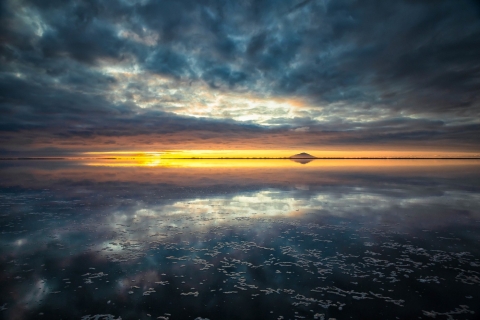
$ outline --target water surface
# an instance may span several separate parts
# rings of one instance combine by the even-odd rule
[[[475,160],[319,160],[305,163],[282,160],[153,160],[135,161],[90,160],[82,161],[0,161],[0,319],[300,319],[477,319],[480,312],[480,162]]]

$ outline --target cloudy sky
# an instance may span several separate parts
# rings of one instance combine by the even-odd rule
[[[341,151],[387,151],[480,154],[480,2],[471,0],[391,0],[387,1],[351,0],[247,0],[243,1],[177,0],[113,0],[97,1],[35,0],[3,0],[0,4],[0,156],[23,155],[61,155],[91,152],[140,150],[144,151],[230,149]]]

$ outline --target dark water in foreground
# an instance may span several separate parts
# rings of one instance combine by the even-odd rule
[[[480,161],[374,161],[360,160],[331,162],[319,160],[304,165],[286,160],[212,163],[198,160],[193,162],[127,164],[115,162],[86,163],[69,161],[1,161],[0,167],[0,319],[211,319],[480,319]]]

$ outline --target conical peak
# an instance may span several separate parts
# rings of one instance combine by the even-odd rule
[[[303,159],[301,158],[306,159],[312,159],[317,158],[305,152],[303,152],[298,154],[297,154],[290,157],[290,158]]]

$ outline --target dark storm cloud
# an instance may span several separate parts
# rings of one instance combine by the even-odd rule
[[[125,136],[195,130],[244,134],[289,134],[291,128],[310,128],[305,134],[313,144],[315,134],[331,137],[331,143],[344,144],[355,142],[369,144],[420,140],[427,144],[432,141],[458,142],[476,150],[480,107],[480,5],[475,1],[355,1],[351,0],[263,1],[65,1],[11,0],[0,3],[0,88],[1,132],[33,135],[39,129],[42,135]],[[230,120],[213,120],[182,117],[167,102],[184,103],[192,99],[188,87],[204,82],[213,94],[232,93],[274,98],[300,97],[311,106],[301,117],[272,114],[263,129],[256,123],[236,123]],[[167,94],[159,98],[151,87],[130,78],[119,79],[107,67],[135,72],[140,79],[157,75],[172,81]],[[148,104],[151,110],[141,109],[141,101],[156,101]],[[202,105],[201,97],[190,103]],[[333,139],[332,131],[340,133]]]
[[[78,83],[74,86],[75,79],[64,79],[70,85],[65,88],[47,88],[42,84],[38,84],[14,78],[4,79],[3,86],[8,93],[0,109],[3,115],[0,130],[4,131],[17,131],[33,129],[44,129],[56,134],[70,135],[81,134],[91,135],[95,134],[127,136],[142,134],[168,133],[189,130],[198,130],[207,129],[211,131],[227,132],[231,130],[242,131],[262,132],[267,129],[253,125],[239,124],[229,120],[218,120],[201,118],[183,117],[157,110],[143,109],[128,105],[112,105],[102,97],[102,86],[110,80],[90,75],[90,83]],[[86,95],[81,92],[90,88],[91,94]],[[93,93],[93,87],[98,91],[97,95]],[[23,94],[27,91],[28,95]]]

